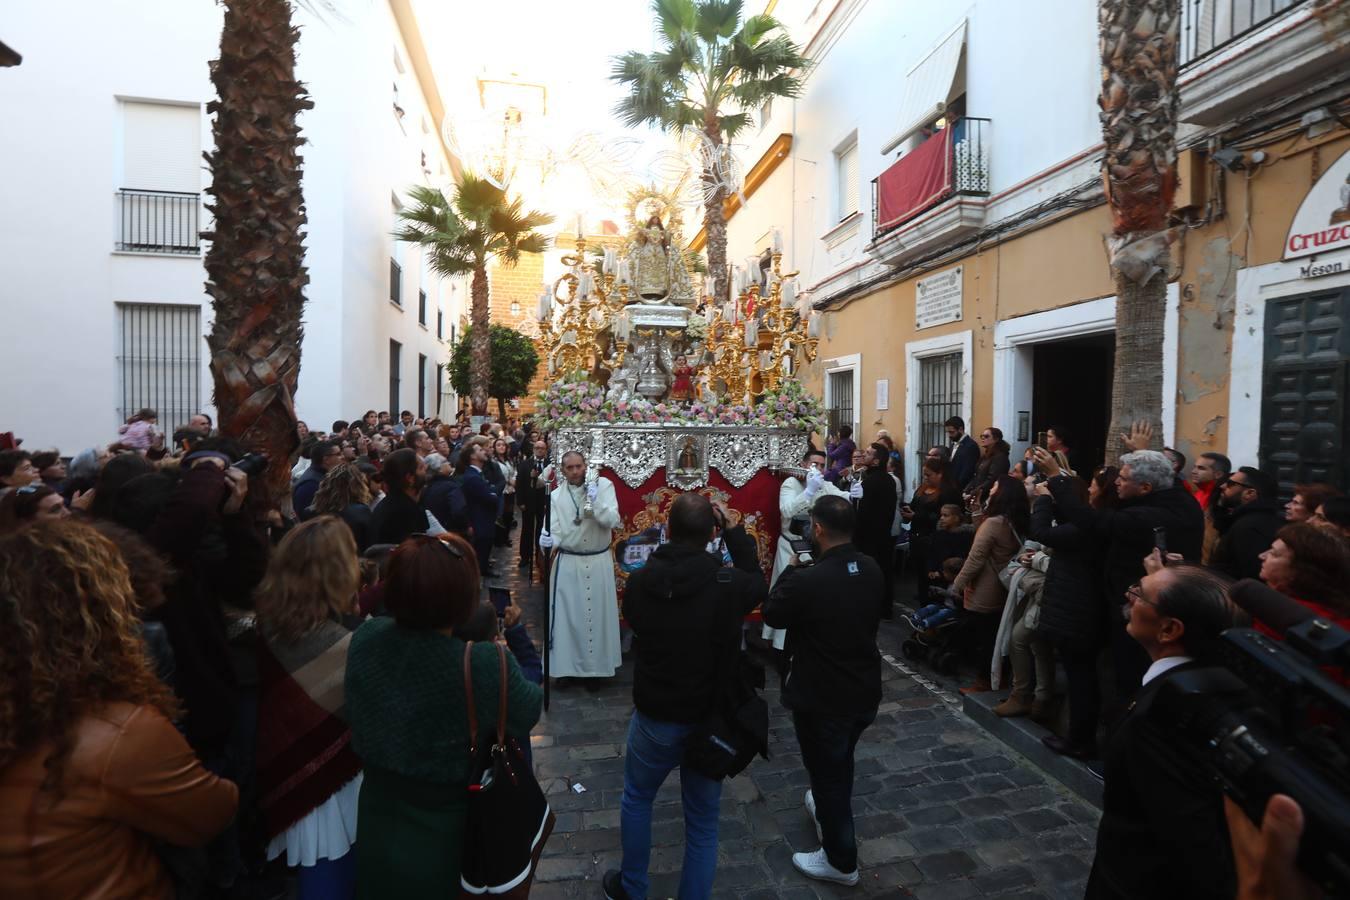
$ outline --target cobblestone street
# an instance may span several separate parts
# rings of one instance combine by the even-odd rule
[[[775,675],[768,675],[772,758],[753,762],[748,771],[724,784],[715,897],[802,898],[858,895],[958,900],[975,896],[1080,898],[1091,861],[1096,811],[980,729],[955,706],[955,697],[934,692],[888,664],[879,715],[858,746],[854,809],[863,882],[854,889],[811,881],[791,867],[791,853],[820,846],[802,800],[808,783],[787,712],[780,704]],[[537,772],[559,819],[541,862],[534,897],[601,897],[600,876],[620,864],[620,807],[626,727],[632,710],[630,657],[617,677],[597,692],[579,686],[553,689],[551,707],[533,732]],[[652,898],[675,896],[684,847],[678,776],[673,772],[659,795],[653,817]],[[542,635],[542,589],[525,583],[512,550],[499,550],[497,564],[524,610],[533,636]]]

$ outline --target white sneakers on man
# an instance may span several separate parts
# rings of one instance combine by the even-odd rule
[[[850,873],[841,872],[830,864],[823,848],[813,852],[793,854],[792,861],[795,868],[809,877],[851,886],[859,882],[859,874],[856,869]],[[812,790],[808,789],[804,797],[804,805],[812,817],[818,838],[823,840],[822,831],[816,812],[816,806]]]
[[[849,873],[842,872],[830,865],[823,848],[809,853],[793,853],[792,862],[795,868],[808,877],[824,881],[829,881],[849,886],[857,885],[859,881],[859,873],[856,869]]]
[[[812,790],[808,789],[805,793],[804,802],[805,807],[811,816],[814,824],[818,839],[823,842],[823,833],[816,812],[816,806]]]

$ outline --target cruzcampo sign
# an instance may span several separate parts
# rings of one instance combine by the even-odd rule
[[[1284,250],[1284,259],[1298,258],[1350,247],[1350,150],[1338,158],[1322,175],[1309,192],[1298,209],[1287,237]]]

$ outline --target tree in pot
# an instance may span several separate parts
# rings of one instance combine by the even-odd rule
[[[534,341],[525,335],[506,326],[493,324],[490,329],[491,371],[489,395],[497,400],[499,421],[506,421],[506,401],[526,394],[539,365],[540,360]],[[452,352],[450,363],[450,382],[455,391],[462,394],[470,392],[471,350],[474,326],[469,326]]]
[[[720,304],[728,298],[726,223],[723,205],[727,187],[724,175],[726,143],[751,122],[751,110],[759,110],[772,97],[796,97],[803,87],[798,74],[810,64],[775,19],[768,15],[754,15],[741,22],[742,0],[654,0],[651,7],[660,25],[662,48],[652,53],[633,51],[615,58],[611,78],[629,88],[630,93],[618,102],[614,111],[627,126],[656,125],[666,131],[700,133],[701,141],[708,267],[715,279],[715,300]]]
[[[1099,28],[1102,86],[1099,102],[1105,149],[1103,164],[1104,185],[1114,227],[1109,243],[1116,292],[1116,343],[1110,428],[1107,437],[1107,460],[1116,460],[1123,447],[1122,435],[1137,421],[1153,425],[1152,448],[1160,449],[1163,432],[1161,423],[1163,358],[1162,353],[1170,248],[1174,233],[1167,225],[1177,184],[1176,149],[1179,0],[1099,0]]]
[[[429,270],[445,277],[471,273],[471,329],[466,329],[463,342],[470,347],[471,358],[467,388],[473,416],[487,415],[493,368],[490,332],[490,293],[486,266],[494,259],[499,266],[514,267],[524,253],[539,253],[548,248],[548,238],[534,230],[551,223],[554,217],[534,210],[524,212],[520,198],[510,199],[505,190],[484,179],[467,173],[455,189],[453,201],[437,188],[418,185],[408,189],[410,204],[398,212],[401,225],[392,235],[398,240],[419,245],[426,251]]]
[[[214,316],[208,343],[220,432],[268,455],[269,467],[250,494],[285,509],[289,504],[290,457],[298,445],[293,399],[300,369],[304,288],[308,284],[302,226],[307,222],[301,184],[300,134],[296,114],[313,106],[294,74],[297,29],[292,25],[290,0],[225,0],[219,58],[210,64],[210,76],[219,96],[206,107],[215,117],[213,124],[214,149],[205,155],[212,174],[209,189],[214,226],[201,236],[211,242],[204,259]]]

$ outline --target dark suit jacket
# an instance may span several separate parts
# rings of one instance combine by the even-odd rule
[[[1196,665],[1190,662],[1160,675],[1141,688],[1111,738],[1106,751],[1102,817],[1099,825],[1096,855],[1085,895],[1088,900],[1229,900],[1235,894],[1235,877],[1220,787],[1175,751],[1175,735],[1148,717],[1149,708],[1159,689],[1174,672]]]
[[[372,513],[369,532],[371,543],[384,543],[399,544],[411,534],[426,532],[428,524],[425,514],[420,502],[401,492],[389,494],[377,505]]]
[[[980,454],[979,445],[967,434],[962,437],[952,456],[951,463],[955,480],[958,485],[963,488],[974,476],[979,462]]]
[[[868,469],[863,481],[864,496],[858,501],[854,544],[863,552],[873,557],[884,569],[892,564],[895,540],[890,533],[897,507],[895,483],[882,467],[877,466]]]
[[[469,521],[474,530],[475,539],[482,540],[495,534],[495,522],[497,513],[498,495],[484,478],[483,474],[470,465],[465,470],[462,477],[462,488],[468,507]]]

